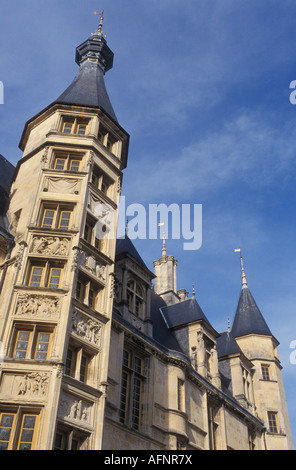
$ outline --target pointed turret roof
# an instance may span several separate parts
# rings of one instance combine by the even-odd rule
[[[145,263],[139,254],[137,250],[127,234],[122,238],[118,238],[116,242],[116,258],[120,255],[124,255],[128,254],[134,258],[141,265],[147,269],[148,269]]]
[[[114,54],[108,46],[105,37],[102,33],[102,16],[98,30],[89,37],[86,41],[76,48],[76,62],[80,67],[73,81],[70,85],[60,96],[56,101],[71,104],[85,105],[99,107],[105,111],[113,120],[117,121],[117,119],[108,95],[105,85],[104,76],[106,72],[112,68]]]
[[[273,336],[248,287],[240,248],[234,251],[240,252],[240,256],[242,275],[242,286],[240,295],[231,331],[233,338],[250,334],[258,334],[262,335]]]
[[[251,334],[256,334],[272,336],[272,334],[251,293],[247,285],[243,285],[240,295],[231,331],[233,337],[237,337],[246,335]]]

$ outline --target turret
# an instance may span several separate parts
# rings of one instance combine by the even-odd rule
[[[293,449],[293,445],[287,407],[281,371],[282,367],[279,358],[277,348],[279,343],[270,330],[251,293],[248,286],[242,258],[241,250],[237,249],[240,254],[242,277],[242,285],[238,303],[232,327],[231,334],[244,354],[253,364],[253,379],[254,399],[257,412],[260,419],[265,423],[266,429],[266,445],[268,450],[287,449]]]

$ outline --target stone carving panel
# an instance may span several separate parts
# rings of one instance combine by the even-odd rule
[[[32,241],[30,252],[33,253],[43,254],[57,256],[65,256],[68,254],[69,242],[68,238],[53,237],[35,236]]]
[[[49,374],[45,373],[32,372],[24,375],[4,374],[2,378],[1,385],[1,394],[8,395],[25,397],[26,398],[39,398],[46,397],[47,395],[49,380]]]
[[[16,311],[15,314],[17,316],[21,316],[45,318],[51,318],[56,317],[60,315],[61,305],[61,299],[57,297],[37,295],[20,294],[18,298]]]
[[[88,255],[83,251],[80,253],[79,260],[79,265],[89,271],[92,275],[96,276],[100,281],[105,282],[106,280],[106,273],[107,269],[106,265],[99,262],[98,262],[94,256]]]
[[[74,194],[79,192],[80,186],[80,181],[79,179],[69,178],[51,177],[47,177],[49,178],[46,178],[45,186],[45,190],[49,192],[59,193],[70,194]]]
[[[91,406],[81,400],[75,399],[75,398],[64,394],[60,402],[58,413],[60,417],[67,418],[74,421],[79,421],[84,423],[89,424],[91,416]]]
[[[74,310],[72,317],[72,332],[95,346],[99,346],[100,342],[102,325],[97,321],[90,318]]]

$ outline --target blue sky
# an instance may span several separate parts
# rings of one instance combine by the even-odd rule
[[[96,30],[98,19],[92,11],[103,8],[105,12],[104,29],[108,44],[115,54],[114,68],[106,74],[106,86],[119,121],[131,136],[128,167],[125,172],[123,190],[127,203],[203,204],[203,245],[198,251],[183,251],[183,240],[167,240],[167,251],[178,259],[178,288],[186,288],[191,294],[194,281],[198,301],[210,321],[219,332],[226,330],[228,318],[233,319],[240,291],[240,262],[234,248],[242,248],[249,287],[271,330],[280,343],[279,352],[294,438],[296,443],[296,406],[294,396],[296,365],[290,363],[290,343],[296,339],[295,307],[296,303],[295,248],[296,105],[290,103],[290,82],[296,79],[295,30],[296,3],[292,0],[126,0],[76,1],[70,0],[16,1],[1,4],[0,33],[0,80],[4,83],[5,101],[0,107],[0,153],[15,165],[21,156],[18,145],[25,122],[57,98],[71,82],[76,73],[75,48]],[[150,269],[161,253],[161,240],[136,240],[135,244]]]

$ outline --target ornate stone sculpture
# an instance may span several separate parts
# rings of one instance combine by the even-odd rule
[[[18,386],[18,394],[23,396],[28,395],[41,395],[45,396],[47,393],[49,379],[48,374],[31,373],[25,375],[20,378]]]
[[[69,240],[66,238],[53,237],[35,236],[33,239],[30,252],[35,253],[59,256],[66,256],[68,252]]]
[[[20,316],[36,316],[45,318],[58,316],[60,313],[61,303],[61,299],[56,297],[37,295],[33,295],[23,294],[18,296],[18,300],[17,307],[15,315]]]
[[[72,318],[72,330],[74,333],[95,345],[98,346],[100,342],[101,330],[101,325],[99,322],[85,316],[81,314],[74,310]]]

